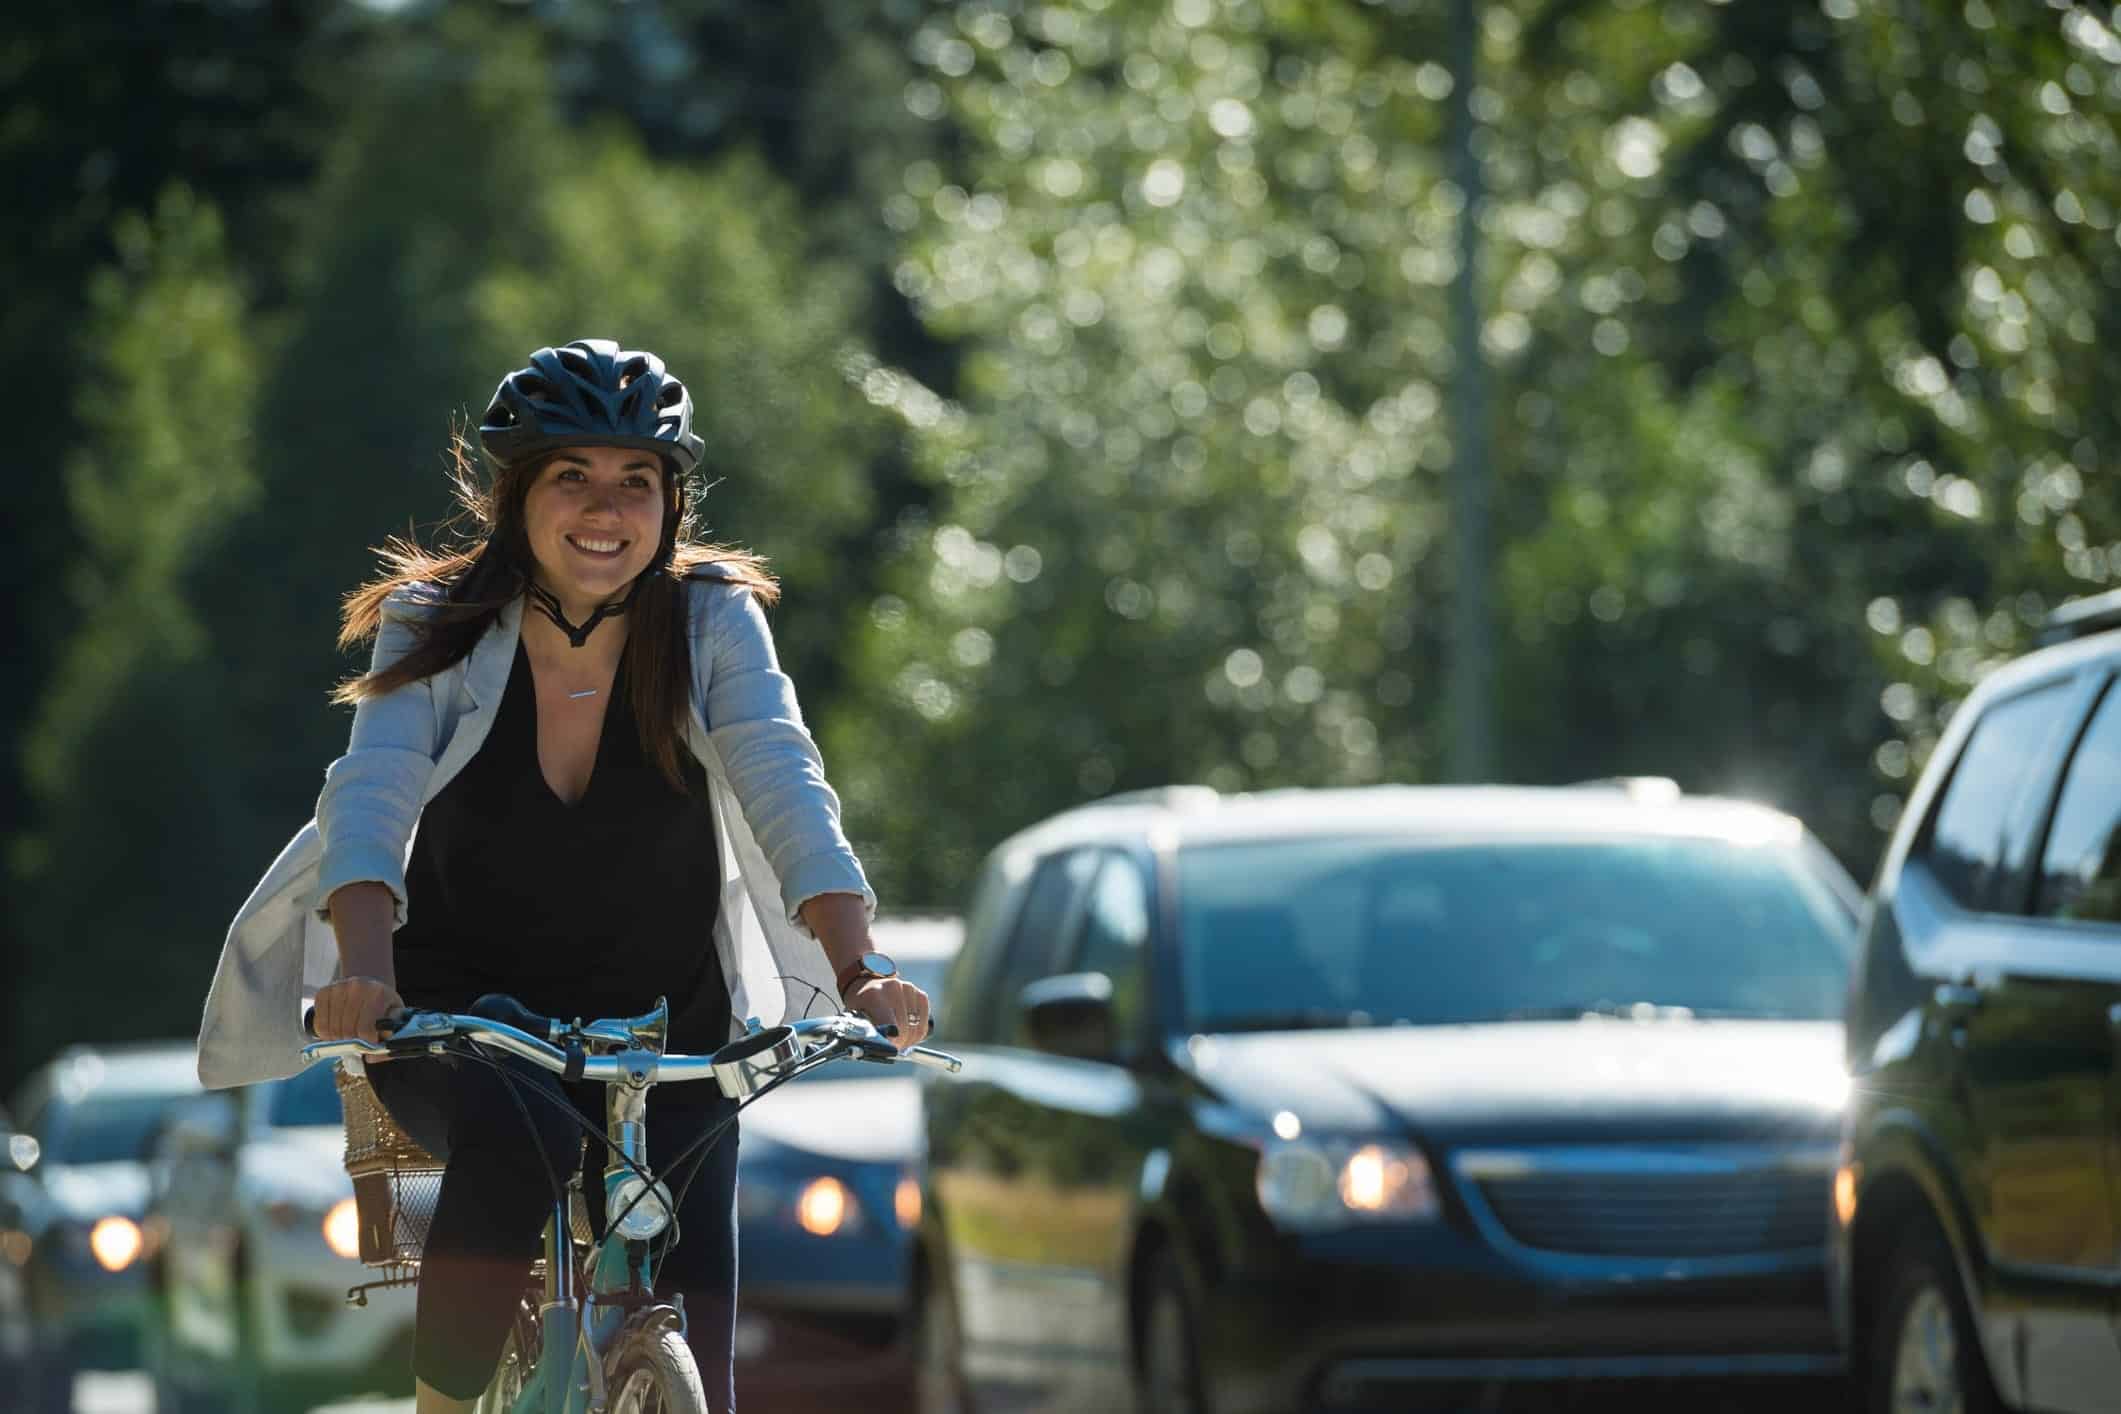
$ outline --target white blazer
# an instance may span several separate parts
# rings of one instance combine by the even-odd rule
[[[281,1078],[300,1069],[301,1008],[338,973],[338,953],[324,904],[338,887],[365,880],[386,883],[395,897],[398,927],[406,920],[405,872],[420,811],[481,748],[504,693],[520,635],[522,600],[509,605],[461,662],[358,706],[347,753],[330,765],[313,819],[284,848],[238,912],[228,931],[206,1002],[198,1044],[199,1078],[211,1089]],[[837,891],[861,896],[873,916],[877,902],[840,827],[838,798],[825,780],[821,758],[800,716],[792,683],[780,670],[765,617],[752,593],[715,566],[705,566],[687,583],[693,683],[689,746],[706,770],[717,831],[722,883],[713,940],[730,993],[732,1037],[750,1016],[768,1024],[837,1006],[833,973],[822,947],[800,923],[796,911],[808,898]],[[417,589],[391,597],[375,647],[376,667],[397,660],[414,642],[411,624],[437,592]]]

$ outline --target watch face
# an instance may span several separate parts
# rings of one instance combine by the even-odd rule
[[[864,971],[872,978],[887,978],[896,976],[898,970],[892,959],[880,953],[869,953],[862,957],[861,964]]]

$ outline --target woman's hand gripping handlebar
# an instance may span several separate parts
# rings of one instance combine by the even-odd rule
[[[303,1048],[305,1062],[345,1057],[386,1058],[441,1052],[449,1040],[460,1039],[517,1056],[566,1079],[635,1086],[714,1079],[728,1098],[745,1099],[796,1073],[842,1058],[881,1063],[906,1061],[953,1073],[963,1068],[959,1058],[919,1044],[900,1050],[864,1016],[842,1014],[752,1030],[709,1056],[662,1055],[636,1046],[605,1054],[589,1054],[584,1046],[607,1037],[609,1023],[595,1022],[579,1026],[551,1021],[518,1008],[514,1024],[481,1016],[417,1011],[378,1022],[378,1042],[353,1037],[315,1042]],[[305,1030],[313,1034],[314,1011],[304,1015]]]

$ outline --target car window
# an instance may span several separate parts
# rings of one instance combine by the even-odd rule
[[[2032,844],[2045,806],[2047,773],[2028,768],[2047,758],[2061,731],[2073,724],[2069,683],[2056,683],[1993,702],[1977,722],[1957,760],[1929,828],[1921,856],[1936,879],[1962,907],[1979,911],[2018,912],[2023,908],[2030,872]]]
[[[2045,917],[2105,923],[2121,923],[2121,688],[2110,688],[2073,754],[2065,776],[2043,854],[2035,911]]]
[[[1064,966],[1068,972],[1101,972],[1113,981],[1113,1031],[1118,1058],[1129,1059],[1137,1052],[1147,981],[1147,945],[1149,940],[1152,896],[1149,882],[1134,859],[1115,853],[1106,855],[1086,900],[1072,957]]]
[[[43,1136],[48,1162],[72,1165],[142,1160],[171,1096],[146,1093],[100,1093],[50,1106],[48,1133]]]
[[[1355,837],[1198,845],[1179,852],[1178,929],[1186,1018],[1198,1030],[1284,1029],[1376,1023],[1451,1024],[1562,1016],[1639,1006],[1680,1007],[1702,1015],[1828,1020],[1840,1015],[1855,930],[1845,908],[1802,847],[1695,838],[1494,842],[1444,846],[1425,841]]]
[[[1071,922],[1083,886],[1099,861],[1095,850],[1076,850],[1049,857],[1038,866],[1031,881],[1002,960],[994,1004],[995,1036],[1008,1037],[1016,1034],[1019,992],[1028,983],[1058,971],[1059,950],[1067,925]]]

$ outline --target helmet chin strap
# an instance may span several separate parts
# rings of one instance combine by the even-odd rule
[[[527,583],[527,592],[535,608],[562,630],[573,648],[579,649],[585,646],[591,634],[605,619],[625,613],[638,596],[648,577],[646,573],[638,576],[624,598],[599,604],[583,624],[577,625],[567,619],[556,596],[532,579]]]

